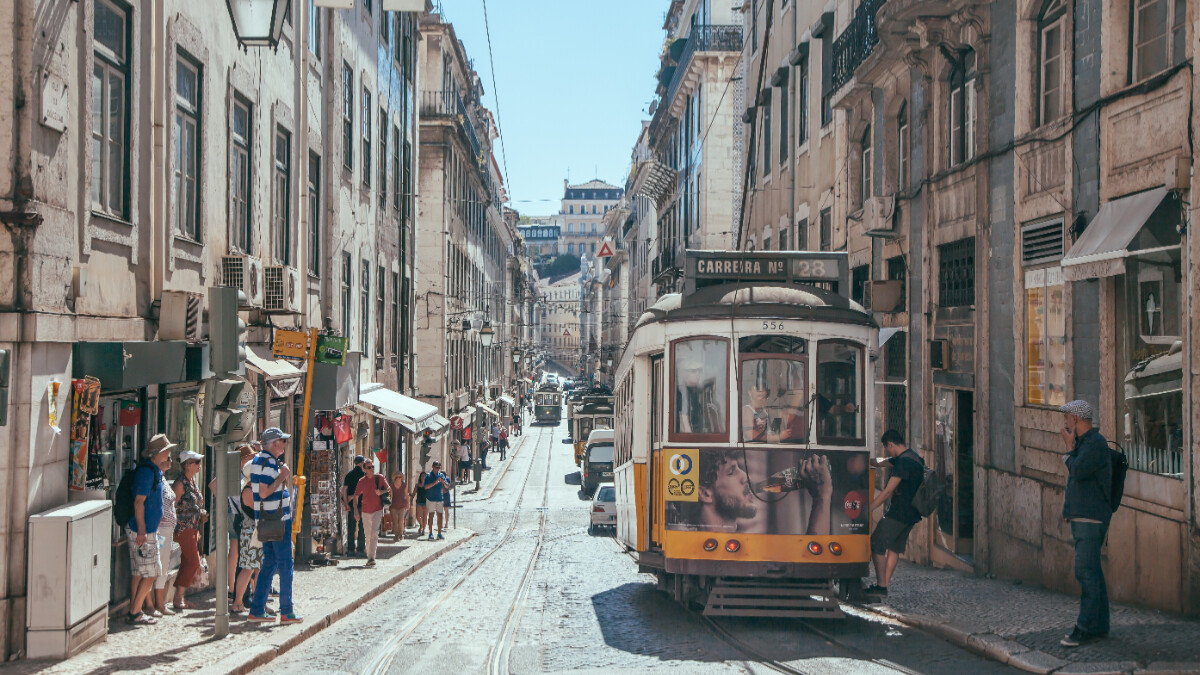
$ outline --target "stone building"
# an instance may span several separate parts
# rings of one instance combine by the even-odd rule
[[[574,376],[580,372],[581,326],[582,273],[574,273],[563,277],[540,280],[536,289],[538,305],[535,309],[533,341],[545,358],[545,371]]]
[[[419,398],[437,407],[446,418],[458,415],[468,424],[496,407],[492,400],[513,385],[511,349],[517,346],[513,332],[516,322],[509,313],[515,288],[510,275],[518,235],[516,219],[505,217],[502,177],[492,155],[492,142],[497,136],[491,115],[481,104],[482,84],[451,24],[435,13],[423,18],[420,62],[422,87],[420,101],[419,230],[417,234],[416,348],[421,357],[416,369]],[[495,334],[491,347],[483,347],[479,333],[487,327]],[[445,466],[447,444],[439,444],[431,459],[441,459]],[[470,404],[472,387],[485,385],[475,407]]]
[[[560,243],[563,219],[561,215],[545,216],[524,217],[517,227],[526,244],[526,255],[533,260],[544,260],[563,253]]]
[[[594,180],[572,186],[564,179],[564,193],[557,219],[560,229],[559,252],[580,257],[594,257],[603,237],[602,221],[604,216],[621,198],[623,189],[599,180]]]

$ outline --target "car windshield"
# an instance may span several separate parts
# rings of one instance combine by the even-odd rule
[[[592,446],[589,451],[589,462],[612,462],[614,455],[614,444],[598,444]]]
[[[611,502],[615,502],[615,489],[610,486],[602,487],[598,492],[596,498],[597,501]]]

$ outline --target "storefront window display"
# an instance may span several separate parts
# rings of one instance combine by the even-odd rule
[[[1025,275],[1027,374],[1026,400],[1030,405],[1060,406],[1066,403],[1067,360],[1064,285],[1061,268],[1053,267],[1044,269],[1028,270]]]

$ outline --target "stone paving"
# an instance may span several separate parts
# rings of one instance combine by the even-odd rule
[[[1086,673],[1115,672],[1200,672],[1200,620],[1162,612],[1119,605],[1112,605],[1110,638],[1074,649],[1063,648],[1058,641],[1071,631],[1078,609],[1078,597],[1015,582],[975,576],[970,574],[915,565],[902,561],[893,579],[886,602],[871,607],[884,614],[927,629],[1018,667],[1035,672]]]
[[[375,569],[364,567],[365,559],[341,559],[337,566],[298,567],[294,580],[295,610],[305,617],[303,623],[285,626],[248,623],[242,618],[232,617],[229,637],[219,640],[212,638],[216,596],[212,590],[189,596],[188,601],[198,606],[179,615],[164,617],[154,626],[129,626],[119,616],[111,619],[107,640],[66,661],[22,661],[6,664],[3,671],[16,674],[91,675],[135,671],[144,673],[204,671],[218,673],[244,673],[307,639],[474,535],[469,529],[446,530],[444,542],[408,539],[392,544],[389,538],[381,540]],[[271,598],[271,606],[278,607],[277,598]]]

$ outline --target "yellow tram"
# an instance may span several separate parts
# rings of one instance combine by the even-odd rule
[[[702,604],[706,615],[778,616],[839,616],[835,584],[846,594],[868,573],[872,455],[875,447],[873,355],[878,351],[878,327],[868,312],[849,299],[849,266],[845,253],[688,251],[685,292],[665,295],[638,320],[615,375],[617,538],[636,555],[640,571],[656,574],[660,588],[684,604]]]
[[[580,400],[574,403],[568,402],[570,438],[574,445],[574,459],[577,466],[581,465],[583,455],[586,448],[588,436],[594,429],[609,429],[613,428],[614,409],[612,396],[603,394],[593,395],[583,395]]]
[[[534,421],[539,424],[547,424],[558,425],[561,420],[563,395],[557,384],[549,383],[542,383],[533,394],[534,404]]]

